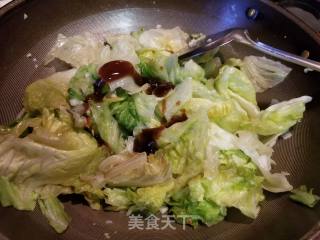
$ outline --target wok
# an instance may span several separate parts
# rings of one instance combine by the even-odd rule
[[[161,0],[149,1],[97,0],[93,1],[77,0],[31,0],[27,1],[17,0],[0,11],[0,43],[1,49],[0,74],[0,123],[9,123],[22,108],[22,95],[27,84],[54,71],[52,66],[43,66],[44,57],[53,44],[58,33],[70,35],[85,31],[100,32],[127,32],[142,27],[155,27],[158,23],[165,27],[181,26],[186,32],[201,32],[208,34],[234,27],[247,28],[254,37],[274,46],[299,55],[304,50],[308,50],[312,59],[320,61],[320,36],[275,3],[267,1],[233,0],[216,1],[205,0],[197,1]],[[211,227],[201,226],[195,229],[188,227],[184,230],[177,224],[175,230],[128,230],[128,218],[125,213],[96,211],[91,209],[75,196],[64,197],[66,211],[71,215],[72,221],[67,231],[61,235],[55,234],[38,209],[34,212],[18,211],[12,208],[0,208],[0,239],[75,239],[79,240],[96,239],[105,239],[109,236],[113,239],[272,239],[314,239],[319,232],[320,204],[312,210],[288,200],[288,194],[267,194],[259,217],[253,220],[247,218],[237,211],[231,208],[225,221]],[[312,103],[308,104],[304,119],[292,131],[293,137],[287,140],[280,140],[275,148],[274,158],[277,163],[274,169],[288,171],[291,184],[296,187],[302,184],[315,188],[315,192],[320,193],[320,129],[319,125],[320,109],[320,74],[316,72],[304,73],[301,67],[288,64],[293,70],[285,82],[257,97],[262,108],[270,104],[271,99],[285,100],[303,95],[309,95],[313,97]],[[259,53],[240,45],[234,44],[224,47],[221,51],[224,58],[231,56],[242,56]],[[245,13],[249,7],[257,10],[259,14],[255,19],[248,18]],[[27,58],[26,53],[31,53],[33,58]],[[24,13],[29,17],[25,20]],[[62,66],[55,66],[59,70]]]

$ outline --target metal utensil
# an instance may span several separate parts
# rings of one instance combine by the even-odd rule
[[[227,44],[234,41],[244,44],[257,50],[264,53],[283,60],[289,62],[320,72],[320,62],[318,62],[308,59],[302,57],[270,46],[259,41],[254,41],[249,35],[248,30],[239,28],[230,29],[211,35],[207,36],[204,40],[201,41],[195,46],[186,50],[186,51],[178,53],[180,59],[189,59],[196,56],[200,55],[210,50]]]

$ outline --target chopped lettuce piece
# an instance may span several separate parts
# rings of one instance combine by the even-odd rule
[[[142,32],[139,37],[139,41],[141,45],[145,48],[155,49],[160,50],[165,50],[171,52],[177,52],[181,50],[186,49],[188,46],[187,41],[188,37],[189,37],[187,33],[183,32],[179,27],[174,27],[176,28],[168,29],[152,29],[145,31]]]
[[[263,177],[259,175],[259,170],[241,150],[224,150],[219,152],[219,163],[218,170],[215,175],[209,178],[205,178],[199,176],[189,181],[187,188],[173,195],[173,211],[176,215],[181,214],[192,214],[199,215],[200,219],[192,219],[191,217],[192,224],[196,224],[197,220],[200,220],[209,225],[221,221],[226,214],[226,207],[234,207],[239,209],[245,215],[252,218],[256,218],[260,209],[259,204],[264,198],[262,187]],[[181,205],[188,205],[181,208]],[[200,218],[204,216],[206,218]]]
[[[151,155],[147,156],[145,152],[139,153],[123,151],[119,154],[114,155],[110,156],[103,161],[102,161],[94,175],[90,176],[86,178],[92,185],[101,188],[106,185],[110,186],[129,187],[135,187],[148,186],[166,181],[171,178],[171,173],[170,166],[166,160],[157,156]]]
[[[320,196],[313,194],[313,189],[308,190],[306,186],[304,185],[303,185],[298,188],[291,190],[292,194],[288,197],[291,197],[289,198],[295,201],[303,204],[311,208],[312,208],[319,202],[320,198]]]
[[[215,80],[215,86],[219,94],[220,94],[227,97],[229,96],[229,91],[230,91],[240,96],[250,102],[256,105],[257,104],[256,99],[256,93],[254,87],[248,78],[243,72],[236,68],[231,66],[225,65],[221,68],[220,67],[219,73],[216,79]]]
[[[177,56],[164,51],[150,50],[143,50],[139,52],[140,61],[139,65],[140,72],[143,77],[152,78],[173,83],[173,84],[177,84],[181,82],[181,80],[179,77],[180,72],[180,68]]]
[[[42,214],[47,218],[49,223],[56,231],[56,232],[60,233],[64,232],[67,228],[69,223],[70,223],[71,219],[64,210],[64,207],[57,197],[52,197],[44,199],[39,199],[38,201]]]
[[[86,32],[85,34],[68,37],[64,36],[63,34],[59,34],[56,44],[53,47],[48,54],[46,61],[47,63],[51,62],[55,57],[75,67],[79,67],[93,63],[98,64],[102,64],[110,59],[110,46],[104,46],[103,41],[100,41],[95,35]]]
[[[97,66],[92,64],[89,65],[81,66],[77,71],[75,75],[72,78],[69,84],[69,99],[76,99],[82,101],[86,98],[85,97],[89,95],[94,93],[94,85],[95,81],[99,78],[97,71]]]
[[[136,110],[139,116],[139,118],[146,127],[149,128],[157,127],[161,125],[160,121],[156,114],[156,107],[159,101],[159,99],[153,95],[148,95],[144,93],[138,93],[140,94],[136,94],[133,96],[135,105],[136,106]]]
[[[172,172],[175,177],[175,190],[181,189],[189,180],[191,178],[201,173],[204,169],[204,163],[207,157],[208,131],[207,132],[209,120],[205,113],[206,112],[198,112],[193,115],[189,116],[187,120],[183,122],[176,123],[170,127],[162,131],[161,135],[157,140],[160,149],[154,154],[163,156],[171,165]]]
[[[153,78],[164,81],[170,82],[176,85],[190,78],[196,81],[206,82],[205,75],[205,71],[197,63],[192,60],[187,61],[182,67],[179,64],[177,55],[168,53],[164,51],[159,51],[151,49],[145,49],[140,51],[139,56],[141,61],[139,65],[140,70],[142,77]]]
[[[246,56],[243,60],[241,65],[241,69],[248,77],[252,82],[257,92],[262,92],[277,85],[283,81],[288,75],[292,69],[288,67],[277,61],[272,60],[264,57],[252,56]]]
[[[237,147],[243,151],[247,156],[249,156],[259,169],[261,173],[265,179],[263,183],[263,188],[271,192],[281,192],[290,191],[292,188],[286,177],[289,174],[285,172],[275,173],[271,173],[271,164],[274,163],[271,157],[273,150],[269,147],[262,143],[258,138],[257,134],[251,132],[245,131],[241,131],[237,133],[239,137],[236,142]]]
[[[260,112],[260,113],[257,119],[254,119],[243,126],[243,128],[259,134],[265,136],[283,133],[287,131],[291,127],[295,125],[296,123],[302,119],[305,108],[305,104],[311,101],[313,99],[308,96],[304,96],[297,98],[275,104]]]
[[[86,178],[87,180],[90,175],[90,174],[94,174],[97,170],[98,166],[97,167],[95,163],[93,166],[89,166],[87,169],[88,172],[86,174],[82,174],[79,179],[73,182],[73,187],[72,185],[71,193],[74,193],[83,195],[85,199],[91,208],[97,210],[101,210],[102,208],[101,202],[105,197],[103,190],[92,185],[87,183]],[[61,193],[64,194],[64,192]]]
[[[218,160],[217,151],[222,150],[233,150],[238,149],[245,153],[259,169],[260,173],[264,178],[263,184],[263,188],[269,191],[274,192],[280,192],[289,191],[293,188],[289,183],[286,177],[287,173],[283,172],[279,173],[271,173],[271,164],[274,161],[271,159],[272,149],[264,144],[259,140],[257,135],[251,132],[243,131],[238,131],[237,133],[238,137],[232,134],[221,128],[215,123],[211,122],[210,126],[208,128],[208,134],[210,137],[207,146],[208,150],[207,155],[205,162],[204,176],[211,177],[217,172],[217,168]]]
[[[219,125],[221,127],[231,132],[236,132],[234,131],[240,130],[243,123],[249,120],[249,117],[247,113],[240,105],[237,101],[233,99],[229,99],[217,98],[213,103],[208,112],[209,119],[213,121]]]
[[[81,174],[85,174],[101,161],[105,153],[102,149],[98,147],[95,139],[90,136],[86,133],[81,131],[77,132],[71,129],[69,129],[51,114],[44,112],[39,122],[39,125],[33,128],[33,132],[24,138],[20,138],[11,133],[0,136],[0,175],[7,177],[10,182],[34,189],[51,184],[60,184],[66,186],[71,185]]]
[[[217,97],[220,97],[214,88],[210,88],[202,83],[198,81],[193,80],[192,83],[192,96],[196,98],[204,98],[209,100],[213,100]]]
[[[206,198],[210,199],[218,204],[218,205],[228,207],[236,207],[245,215],[252,218],[256,218],[260,209],[258,203],[264,199],[262,184],[264,179],[260,174],[259,170],[251,160],[241,150],[225,150],[219,152],[219,164],[217,173],[210,180],[206,180],[202,183],[204,188],[206,191]]]
[[[69,108],[69,105],[67,99],[68,91],[67,93],[68,88],[68,84],[75,72],[75,68],[70,70],[56,73],[44,79],[38,80],[33,83],[26,88],[23,101],[23,104],[26,111],[42,111],[43,108],[53,109],[62,107]]]
[[[176,87],[171,93],[170,95],[165,98],[159,103],[161,111],[166,119],[167,120],[169,121],[172,117],[175,114],[180,110],[187,101],[191,99],[192,95],[192,82],[191,78],[189,78],[184,81],[178,85]]]
[[[86,196],[89,191],[83,189],[84,183],[81,183],[80,178],[86,175],[92,174],[96,169],[106,154],[103,148],[99,148],[94,138],[81,130],[76,132],[69,124],[64,122],[45,108],[41,115],[37,117],[25,122],[23,126],[26,127],[30,124],[33,130],[30,134],[22,138],[16,135],[16,130],[0,135],[0,172],[1,176],[0,181],[1,188],[0,193],[0,201],[2,206],[13,206],[19,209],[26,210],[33,210],[37,199],[42,207],[43,212],[48,218],[51,225],[60,233],[65,230],[69,221],[62,211],[61,206],[57,199],[50,199],[62,193],[80,192]]]
[[[163,154],[164,158],[171,163],[172,170],[173,174],[182,175],[186,173],[192,175],[196,175],[203,170],[203,162],[206,157],[206,147],[208,139],[208,135],[207,130],[209,120],[205,114],[196,114],[183,122],[176,123],[167,129],[163,130],[157,142],[159,144],[160,150],[156,153]]]
[[[231,97],[238,102],[238,103],[247,113],[250,118],[257,118],[259,115],[260,111],[259,107],[255,104],[249,101],[237,94],[231,91],[229,91],[229,96]]]
[[[134,97],[128,94],[123,90],[119,90],[117,95],[122,98],[122,100],[111,103],[110,103],[109,107],[112,114],[117,121],[120,127],[129,135],[131,135],[133,131],[133,129],[139,125],[141,121],[137,112],[136,106],[135,104]]]
[[[176,220],[180,223],[184,224],[185,223],[197,227],[199,221],[209,226],[217,223],[223,220],[227,212],[225,207],[220,206],[214,202],[208,199],[204,198],[204,190],[202,186],[196,185],[193,182],[193,180],[191,180],[188,185],[184,188],[174,193],[168,203],[173,207],[169,210],[175,215]]]
[[[139,59],[137,54],[136,52],[140,47],[139,42],[134,37],[129,34],[114,34],[112,35],[107,35],[106,38],[107,42],[111,47],[110,57],[111,59],[109,60],[122,60],[131,62],[134,66],[139,63]]]
[[[128,188],[127,189],[115,188],[105,188],[104,190],[106,197],[105,202],[110,205],[112,205],[108,208],[115,211],[127,210],[133,203],[132,196],[133,198],[133,191]]]
[[[193,60],[201,66],[205,72],[205,77],[208,78],[214,78],[217,76],[222,65],[221,59],[217,55],[219,48],[215,48],[199,56],[194,57]]]
[[[148,212],[155,213],[167,202],[169,192],[173,189],[175,183],[171,180],[165,182],[146,187],[142,187],[135,190],[128,188],[107,188],[104,190],[107,197],[105,202],[112,206],[108,207],[112,210],[125,210],[129,209],[129,211],[134,212]]]
[[[114,153],[118,153],[124,149],[124,139],[122,138],[122,134],[118,124],[116,120],[113,117],[109,107],[109,103],[105,102],[101,102],[103,103],[91,104],[91,109],[93,120],[95,124],[102,139],[107,143],[110,148]]]
[[[142,91],[147,89],[149,85],[147,84],[145,84],[141,86],[137,85],[134,80],[131,76],[126,76],[124,77],[119,79],[108,83],[111,92],[114,92],[117,88],[121,88],[127,91],[129,95],[130,94],[134,94],[142,92]]]
[[[15,208],[19,210],[34,210],[36,203],[37,194],[30,189],[24,187],[20,187],[9,181],[7,177],[0,176],[0,202],[3,207],[12,206]]]
[[[146,210],[150,212],[155,213],[159,211],[161,207],[165,204],[165,202],[167,199],[168,193],[173,189],[174,185],[174,181],[170,180],[170,181],[165,182],[151,186],[142,188],[138,188],[135,193],[133,201],[135,205],[132,208],[133,211],[138,210]]]
[[[193,80],[205,82],[206,81],[205,77],[205,73],[204,69],[191,59],[191,60],[188,61],[184,63],[184,65],[181,69],[180,76],[179,76],[181,80],[191,77]]]
[[[183,108],[185,111],[187,115],[192,115],[198,112],[202,112],[203,111],[208,112],[208,110],[214,106],[214,102],[204,98],[192,97],[194,98],[192,98],[184,104]]]

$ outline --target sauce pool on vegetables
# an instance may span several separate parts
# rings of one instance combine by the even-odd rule
[[[137,85],[141,86],[147,83],[151,86],[145,92],[150,95],[153,94],[158,97],[162,97],[166,95],[170,90],[174,88],[173,84],[169,82],[165,82],[158,79],[153,78],[143,77],[136,71],[134,67],[130,62],[121,60],[112,61],[107,63],[100,67],[98,73],[102,81],[109,83],[113,82],[127,76],[131,76],[134,80]]]

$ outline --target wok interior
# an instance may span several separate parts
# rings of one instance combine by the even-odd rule
[[[24,88],[35,79],[45,76],[55,71],[53,67],[41,66],[35,69],[33,61],[24,56],[29,52],[36,57],[39,63],[43,62],[45,55],[53,44],[58,33],[71,35],[87,31],[98,33],[107,32],[129,32],[140,27],[152,28],[159,24],[166,28],[177,26],[188,32],[202,32],[207,34],[235,26],[241,27],[251,23],[244,18],[244,7],[237,5],[235,0],[234,5],[224,6],[225,10],[216,15],[212,13],[200,13],[198,8],[190,9],[179,10],[177,1],[167,2],[167,9],[152,3],[145,8],[137,8],[133,5],[127,9],[124,3],[121,9],[110,11],[102,11],[96,8],[84,18],[73,20],[66,18],[63,24],[57,24],[56,28],[48,34],[42,34],[42,38],[32,39],[23,46],[23,42],[16,40],[6,49],[2,50],[4,56],[9,61],[0,63],[2,74],[0,84],[0,123],[9,123],[22,108],[22,99]],[[259,216],[256,220],[251,220],[243,216],[238,211],[231,209],[225,221],[209,228],[204,226],[194,229],[189,227],[184,230],[179,226],[174,230],[169,229],[158,231],[145,230],[145,231],[128,230],[128,217],[123,213],[104,212],[92,210],[81,201],[77,201],[77,197],[68,197],[64,199],[66,203],[66,210],[73,218],[68,230],[60,239],[104,239],[103,233],[110,233],[113,239],[254,239],[258,237],[262,239],[298,239],[303,235],[319,220],[320,212],[319,206],[312,210],[308,209],[288,200],[288,194],[267,194]],[[320,113],[319,94],[320,94],[319,73],[304,73],[302,68],[292,65],[288,65],[294,68],[286,81],[274,88],[258,96],[260,106],[264,107],[270,104],[271,99],[284,100],[308,94],[314,98],[312,103],[308,105],[303,121],[292,130],[293,137],[287,140],[280,140],[275,148],[274,159],[277,163],[275,169],[290,172],[289,179],[292,185],[297,186],[303,184],[315,188],[315,192],[320,192],[319,178],[320,166],[320,151],[318,145],[320,141],[320,130],[318,126]],[[9,208],[0,208],[0,240],[2,235],[10,239],[58,239],[56,235],[39,212],[22,212]],[[295,41],[289,39],[280,41],[272,35],[272,29],[268,29],[258,23],[254,23],[251,28],[255,34],[278,47],[282,47],[290,50],[298,48]],[[239,44],[232,44],[221,49],[221,53],[225,59],[229,57],[241,57],[252,54],[260,54]],[[31,24],[33,17],[37,19],[41,17],[30,14],[30,23],[22,22],[26,28],[22,33],[14,30],[11,34],[22,40],[24,36],[30,34],[24,32],[32,29]],[[46,5],[36,1],[32,1],[25,8],[19,9],[6,19],[12,18],[35,5]],[[10,49],[16,47],[21,53],[9,57]],[[202,5],[208,9],[215,1],[203,1]],[[105,225],[105,220],[112,220],[112,224]],[[38,12],[40,7],[35,6],[34,14]],[[2,45],[5,40],[0,40]],[[49,2],[48,7],[53,4]],[[102,4],[108,4],[97,1]]]

